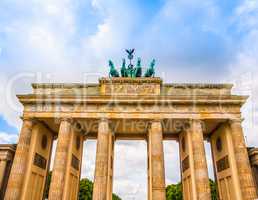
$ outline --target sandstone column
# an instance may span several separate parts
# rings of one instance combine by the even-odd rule
[[[114,145],[115,139],[114,141],[114,136],[113,134],[109,134],[109,154],[108,159],[109,157],[108,166],[108,173],[107,190],[107,200],[112,200],[113,184],[113,169],[114,153]]]
[[[108,170],[109,160],[109,148],[110,136],[111,132],[109,128],[108,120],[106,119],[102,119],[99,123],[98,131],[97,146],[96,160],[95,171],[94,185],[93,192],[93,200],[106,200],[110,194],[108,194],[109,190],[108,181],[108,174],[109,168]]]
[[[148,137],[148,144],[149,172],[149,200],[164,200],[166,199],[165,182],[165,175],[164,162],[163,141],[162,126],[160,121],[153,121],[150,126]]]
[[[254,179],[253,178],[246,147],[240,119],[233,119],[235,120],[230,120],[230,124],[233,143],[235,155],[240,183],[243,199],[248,200],[253,200],[257,198]]]
[[[192,147],[193,155],[194,173],[196,186],[197,198],[199,200],[206,200],[211,199],[210,189],[209,182],[208,172],[206,158],[205,154],[204,141],[202,128],[202,124],[200,120],[196,120],[194,119],[191,124],[192,134]]]
[[[71,119],[63,118],[65,119],[61,119],[60,127],[59,129],[58,140],[57,144],[55,157],[53,170],[51,184],[50,183],[49,198],[51,200],[62,200],[62,196],[64,192],[64,185],[66,176],[66,172],[67,164],[69,153],[68,151],[70,142],[72,125],[72,121]]]
[[[241,192],[241,188],[240,184],[237,170],[237,166],[232,139],[230,127],[228,123],[221,123],[212,133],[210,136],[210,141],[212,152],[214,172],[215,172],[217,185],[218,187],[218,191],[220,199],[226,199],[243,200]]]
[[[6,158],[5,160],[1,160],[0,158],[0,191],[3,185],[4,178],[6,170],[7,162]]]
[[[27,161],[29,154],[32,131],[34,124],[34,119],[24,118],[23,121],[23,125],[21,130],[19,139],[14,159],[9,179],[6,192],[5,199],[9,199],[16,200],[20,199],[22,191],[23,183],[25,176],[27,168]]]
[[[196,187],[195,178],[194,163],[193,158],[192,137],[192,129],[188,129],[183,131],[179,134],[179,140],[180,158],[181,178],[183,193],[183,199],[186,200],[197,200]]]

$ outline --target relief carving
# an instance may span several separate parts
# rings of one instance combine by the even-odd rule
[[[35,153],[34,160],[33,164],[38,167],[45,170],[46,169],[47,161],[43,156],[37,153]]]
[[[230,167],[229,164],[228,156],[226,156],[222,158],[216,162],[217,167],[217,171],[220,172],[221,172],[229,168]]]
[[[135,95],[137,94],[142,95],[150,95],[159,94],[158,90],[156,85],[150,84],[122,84],[124,85],[118,84],[106,84],[108,85],[104,85],[105,90],[105,94],[122,95],[128,95],[132,94]]]

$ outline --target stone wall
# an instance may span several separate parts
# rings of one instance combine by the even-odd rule
[[[0,144],[0,199],[3,199],[7,185],[8,180],[12,164],[16,148],[16,145],[14,144]]]

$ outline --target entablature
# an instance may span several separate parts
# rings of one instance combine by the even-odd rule
[[[231,95],[232,84],[211,84],[189,83],[167,83],[163,84],[162,79],[157,77],[149,78],[124,78],[119,77],[115,78],[100,78],[98,83],[91,84],[71,83],[32,83],[33,93],[36,94],[47,95],[51,94],[60,95],[78,95],[82,96],[101,95],[137,95],[139,96],[149,94],[150,96],[155,95],[172,95],[181,96],[189,95],[193,96],[200,95]]]
[[[105,104],[110,103],[125,104],[169,104],[167,103],[174,104],[234,104],[243,105],[247,99],[247,96],[227,95],[222,95],[218,96],[212,95],[213,96],[198,95],[194,96],[188,95],[183,96],[167,95],[162,95],[150,96],[146,95],[142,96],[125,96],[127,95],[113,96],[108,95],[102,96],[84,96],[76,95],[78,96],[62,95],[40,95],[31,94],[27,95],[17,95],[17,96],[22,104],[44,103],[45,104],[58,104],[62,103],[67,104],[82,104],[86,103],[89,104]]]

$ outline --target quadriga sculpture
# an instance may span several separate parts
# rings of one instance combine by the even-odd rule
[[[127,49],[125,50],[128,55],[129,63],[127,67],[126,66],[126,61],[124,58],[122,61],[122,65],[120,70],[121,74],[121,77],[129,77],[133,78],[142,77],[142,69],[141,58],[139,58],[138,57],[136,66],[135,68],[132,62],[134,55],[135,49]],[[153,59],[144,75],[144,77],[154,77],[155,73],[155,59]],[[109,73],[109,77],[119,77],[119,72],[116,70],[114,65],[112,61],[110,59],[109,61],[109,65],[110,69]]]

